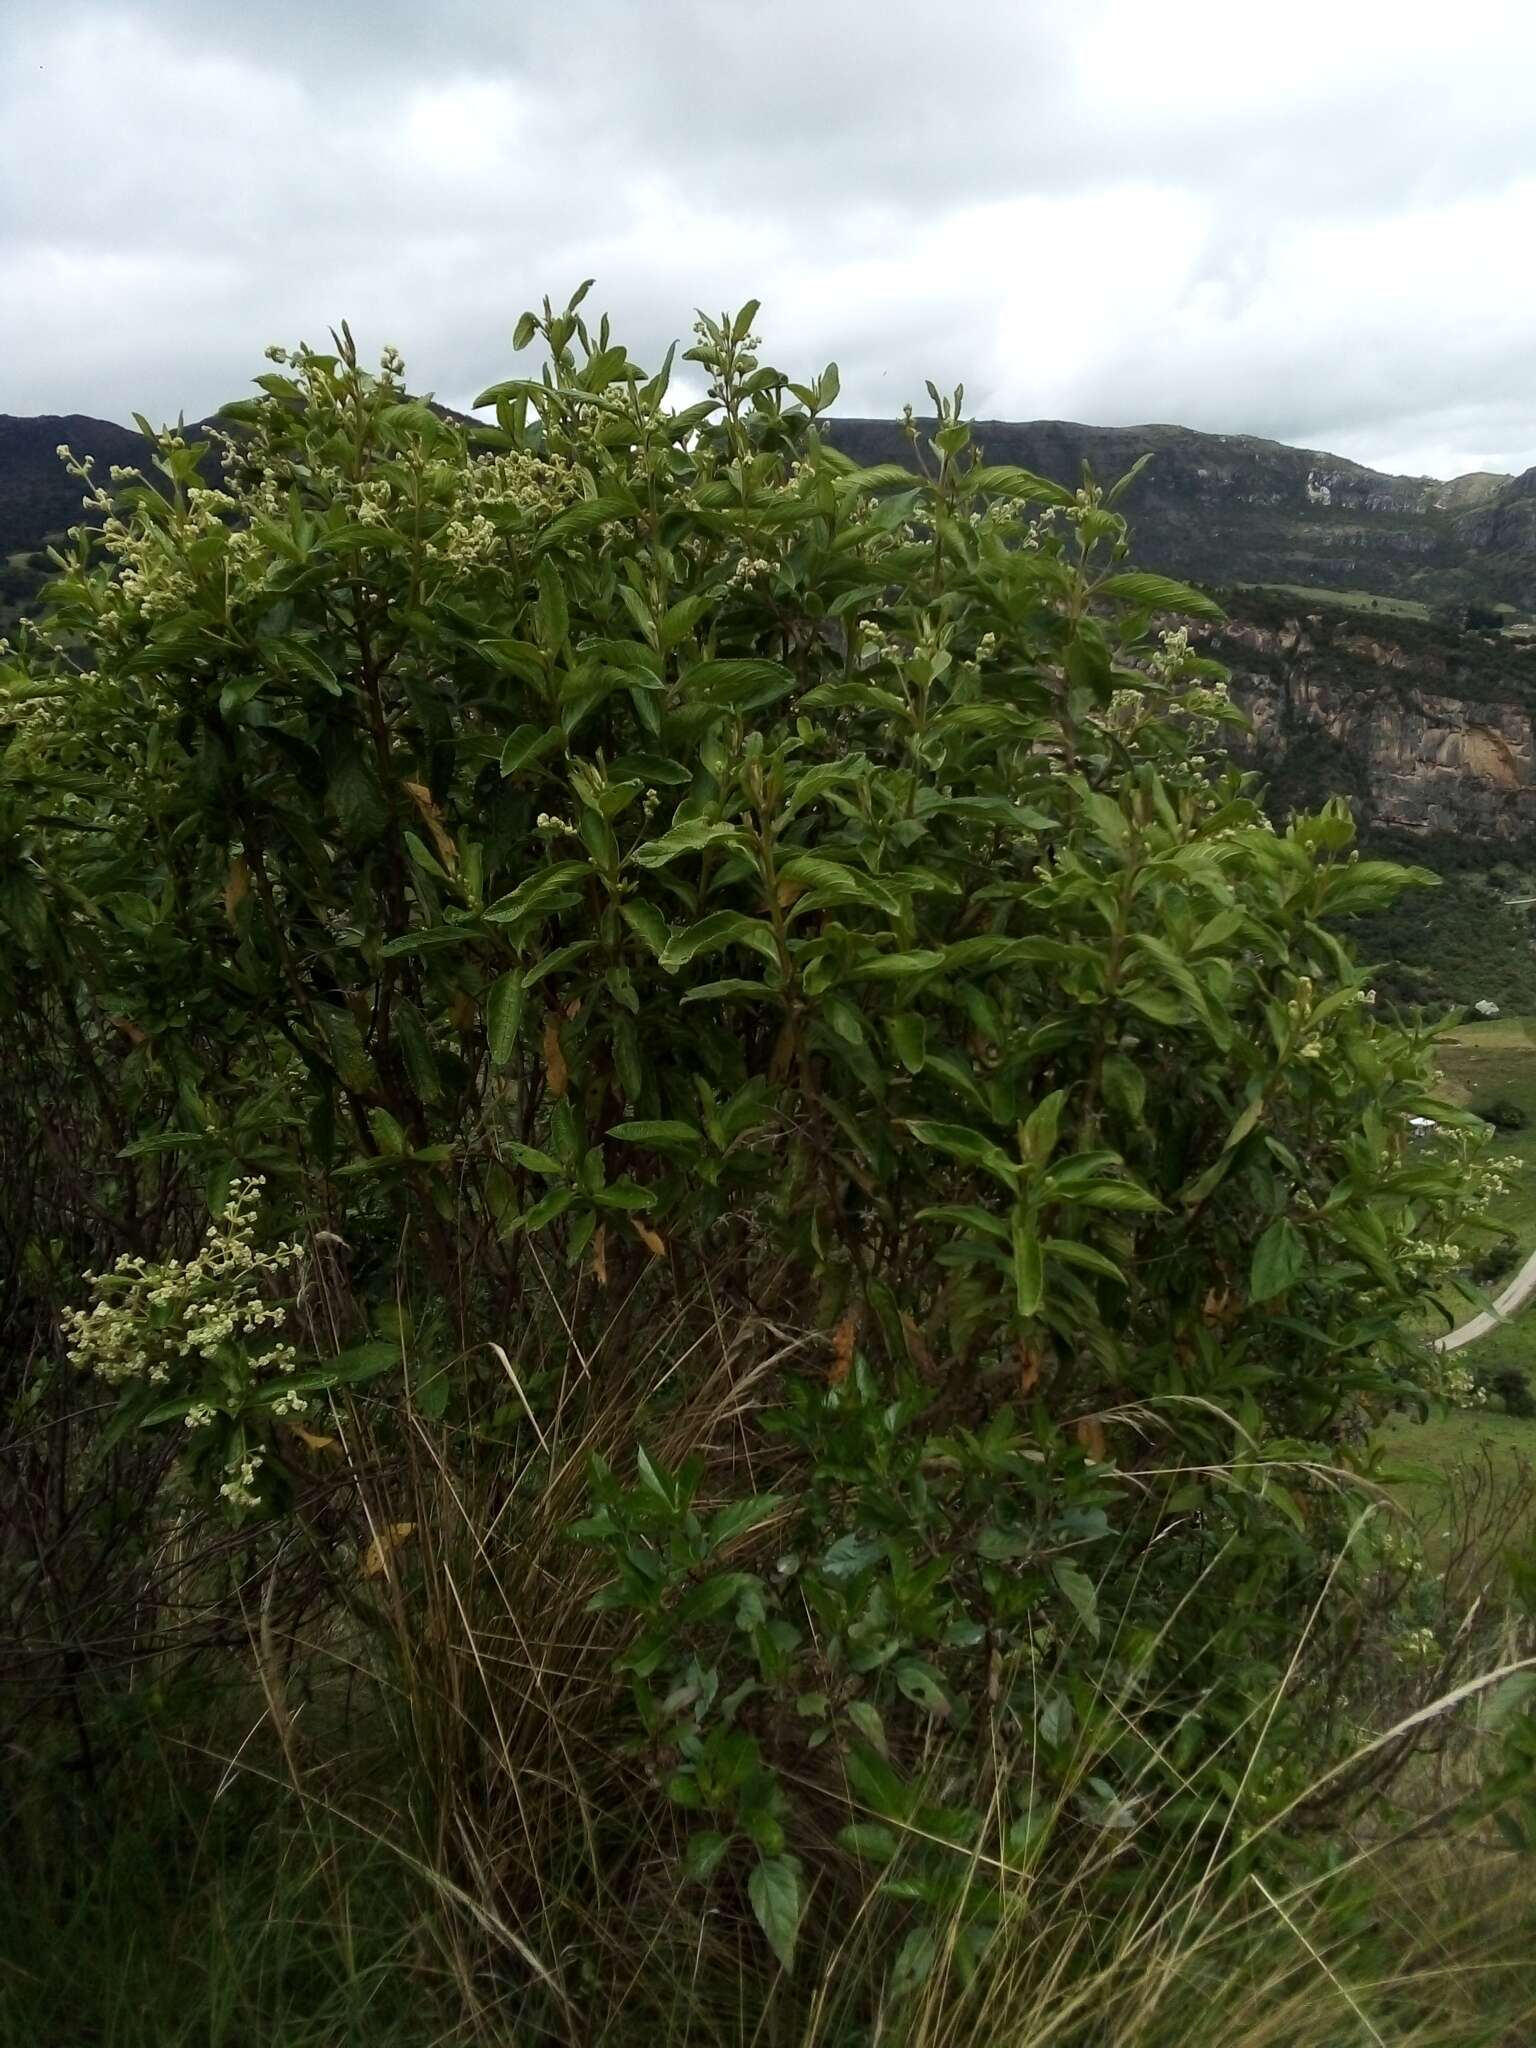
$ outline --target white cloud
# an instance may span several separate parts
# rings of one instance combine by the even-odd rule
[[[1382,465],[1432,473],[1536,463],[1536,284],[1525,259],[1536,217],[1536,11],[1521,0],[1464,0],[1454,11],[1412,0],[1295,0],[1281,13],[1210,0],[952,0],[647,0],[571,0],[544,10],[471,0],[270,0],[261,9],[185,0],[11,0],[0,42],[0,409],[198,414],[243,387],[268,339],[316,338],[344,315],[362,339],[404,347],[419,382],[460,403],[508,368],[510,326],[523,305],[591,274],[635,354],[654,358],[693,310],[761,296],[771,353],[796,371],[841,362],[845,410],[894,413],[932,374],[991,416],[1171,421],[1308,442]]]

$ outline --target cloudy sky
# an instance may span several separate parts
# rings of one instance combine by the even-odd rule
[[[513,367],[510,329],[524,304],[595,274],[593,299],[642,361],[687,330],[694,309],[761,297],[766,357],[797,374],[839,361],[845,411],[892,414],[933,375],[983,417],[1175,422],[1323,447],[1387,469],[1435,475],[1536,465],[1536,7],[1532,0],[1285,0],[771,0],[5,0],[0,7],[0,411],[197,416],[244,389],[268,340],[318,339],[344,315],[366,344],[402,347],[415,384],[457,404]]]

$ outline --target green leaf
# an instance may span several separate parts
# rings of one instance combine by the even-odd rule
[[[899,1852],[900,1839],[895,1831],[886,1824],[877,1822],[856,1822],[843,1827],[838,1834],[839,1843],[857,1857],[883,1866],[893,1861]]]
[[[694,1833],[689,1839],[685,1853],[684,1867],[687,1877],[694,1881],[705,1882],[711,1877],[728,1850],[729,1839],[714,1829]]]
[[[626,1142],[653,1146],[678,1145],[697,1147],[705,1143],[704,1135],[697,1128],[679,1120],[667,1119],[625,1121],[609,1128],[608,1136]]]
[[[598,942],[590,939],[573,941],[541,955],[523,971],[524,989],[531,989],[547,976],[563,973],[567,967],[590,952]]]
[[[1145,1110],[1146,1082],[1142,1071],[1125,1055],[1117,1052],[1108,1054],[1104,1060],[1101,1072],[1101,1085],[1105,1101],[1113,1109],[1137,1126],[1142,1122]]]
[[[540,555],[591,533],[599,526],[611,522],[621,522],[634,517],[634,507],[629,501],[610,497],[577,501],[541,526],[534,536],[534,549]]]
[[[642,940],[654,956],[659,959],[671,935],[665,919],[658,906],[644,900],[632,899],[621,904],[621,912],[627,924]]]
[[[354,1093],[366,1092],[376,1084],[377,1076],[373,1063],[364,1046],[360,1030],[350,1010],[333,1005],[321,1005],[318,1010],[319,1021],[336,1071],[344,1086]]]
[[[671,604],[662,619],[658,635],[659,646],[664,652],[678,645],[709,612],[720,603],[721,593],[717,588],[691,594]]]
[[[1308,1258],[1305,1240],[1288,1218],[1282,1217],[1272,1222],[1261,1235],[1254,1248],[1250,1278],[1250,1298],[1256,1302],[1268,1300],[1289,1291],[1308,1269]]]
[[[1097,1596],[1094,1584],[1080,1568],[1067,1561],[1058,1561],[1052,1567],[1052,1576],[1057,1587],[1073,1609],[1093,1642],[1099,1639],[1100,1628],[1097,1610]]]
[[[905,1126],[919,1142],[946,1153],[966,1164],[983,1168],[1011,1188],[1018,1182],[1020,1168],[997,1145],[969,1127],[931,1120],[907,1120]]]
[[[1168,577],[1150,572],[1133,571],[1114,574],[1103,579],[1095,588],[1095,595],[1144,608],[1179,612],[1204,619],[1219,620],[1225,616],[1220,606],[1210,597],[1191,586]]]
[[[798,1860],[790,1855],[761,1859],[751,1874],[748,1887],[752,1909],[773,1951],[786,1972],[792,1971],[797,1937],[803,1909]]]
[[[397,1120],[385,1109],[378,1107],[370,1110],[368,1114],[369,1126],[380,1152],[389,1157],[402,1157],[410,1150],[407,1135]]]
[[[871,956],[847,968],[841,978],[847,981],[877,981],[907,978],[942,969],[946,964],[944,951],[937,949],[920,949],[903,952]]]
[[[1076,1265],[1124,1286],[1128,1284],[1126,1276],[1112,1261],[1099,1251],[1078,1241],[1049,1238],[1043,1241],[1043,1250],[1066,1263]]]
[[[693,987],[685,992],[680,999],[683,1004],[731,999],[739,999],[760,1001],[773,999],[777,992],[762,982],[736,977],[726,977]]]
[[[711,1548],[717,1548],[758,1527],[775,1516],[784,1504],[783,1495],[767,1494],[730,1502],[716,1512],[708,1524],[706,1534]]]
[[[424,1021],[414,1004],[403,998],[397,1002],[393,1014],[394,1031],[411,1085],[419,1101],[425,1104],[437,1103],[442,1093],[441,1078]]]
[[[850,1579],[884,1556],[884,1546],[878,1539],[863,1537],[853,1531],[835,1540],[821,1560],[821,1572],[832,1580]]]
[[[1039,1310],[1044,1295],[1044,1273],[1042,1247],[1027,1206],[1020,1201],[1014,1205],[1011,1218],[1012,1254],[1017,1312],[1021,1318],[1032,1318]]]
[[[399,1343],[382,1340],[368,1340],[351,1347],[320,1366],[332,1384],[354,1384],[376,1377],[403,1361]]]
[[[913,1658],[902,1658],[893,1663],[892,1674],[899,1689],[905,1697],[935,1716],[946,1717],[953,1712],[952,1704],[937,1674],[930,1665]]]
[[[1020,1151],[1022,1160],[1030,1166],[1039,1167],[1047,1163],[1056,1144],[1061,1115],[1067,1099],[1068,1090],[1058,1089],[1044,1098],[1031,1112],[1024,1124],[1020,1136]]]
[[[543,559],[537,567],[538,597],[537,613],[542,643],[551,654],[558,654],[564,647],[569,637],[569,607],[563,578],[553,563]]]
[[[200,1405],[194,1397],[179,1397],[158,1402],[138,1417],[138,1427],[142,1429],[151,1428],[170,1420],[182,1420],[194,1406]]]
[[[500,773],[507,779],[564,743],[565,735],[560,727],[545,727],[527,723],[516,727],[504,743],[500,757]]]
[[[870,1701],[855,1700],[846,1705],[846,1717],[870,1745],[880,1758],[888,1757],[888,1739],[882,1718],[878,1710]]]
[[[512,969],[503,974],[492,986],[486,1000],[486,1025],[488,1049],[493,1066],[506,1066],[514,1051],[524,1004],[524,985],[520,970]]]
[[[561,1163],[549,1153],[527,1144],[506,1139],[501,1149],[507,1156],[527,1170],[547,1176],[558,1177],[564,1174],[565,1169]]]
[[[1072,504],[1074,494],[1067,488],[1021,466],[982,464],[972,469],[962,478],[962,487],[967,490],[1023,499],[1037,499],[1057,504]]]
[[[779,870],[779,880],[797,885],[808,893],[793,906],[796,910],[836,904],[857,904],[876,908],[893,917],[901,914],[900,900],[887,885],[868,874],[820,856],[796,855],[784,862]]]
[[[904,1011],[896,1014],[887,1020],[887,1026],[897,1058],[908,1073],[918,1074],[924,1066],[926,1039],[926,1026],[923,1017],[916,1012]]]
[[[754,659],[719,659],[696,663],[682,678],[682,687],[691,694],[712,703],[745,708],[762,709],[795,688],[796,680],[792,672],[777,662]]]
[[[669,972],[674,972],[700,955],[719,951],[731,945],[746,945],[774,964],[778,965],[778,948],[771,925],[738,912],[720,911],[709,915],[670,938],[660,957],[660,965]]]
[[[575,1199],[574,1191],[568,1187],[557,1187],[550,1190],[529,1209],[523,1219],[523,1226],[530,1231],[536,1231],[543,1228],[563,1214],[571,1206]]]
[[[745,850],[748,843],[742,828],[729,823],[688,820],[674,826],[657,838],[635,849],[630,857],[639,865],[649,868],[659,867],[683,855],[715,847]]]
[[[584,861],[566,861],[535,871],[506,896],[491,906],[486,913],[488,920],[497,924],[511,923],[547,909],[558,900],[566,897],[591,874],[590,865]]]

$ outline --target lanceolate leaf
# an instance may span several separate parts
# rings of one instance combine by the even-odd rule
[[[661,955],[663,969],[674,972],[702,954],[713,953],[734,945],[748,946],[773,963],[778,963],[778,949],[771,926],[738,912],[720,911],[706,917],[669,939]]]
[[[919,1142],[942,1152],[966,1164],[983,1168],[1011,1188],[1019,1178],[1019,1167],[998,1146],[983,1135],[965,1126],[928,1120],[908,1120],[906,1127]]]
[[[1040,1308],[1044,1292],[1044,1265],[1041,1241],[1036,1231],[1033,1218],[1025,1204],[1019,1202],[1014,1208],[1012,1220],[1012,1242],[1016,1308],[1020,1318],[1032,1318]]]
[[[505,1066],[512,1056],[524,1005],[524,986],[521,973],[514,969],[503,974],[493,985],[487,998],[486,1011],[487,1042],[493,1066]]]

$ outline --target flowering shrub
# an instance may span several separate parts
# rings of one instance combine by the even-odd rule
[[[341,1223],[375,1317],[425,1297],[442,1337],[421,1409],[478,1444],[540,1427],[537,1383],[508,1423],[483,1340],[549,1324],[553,1276],[571,1275],[557,1341],[648,1352],[653,1326],[695,1302],[796,1326],[807,1358],[740,1427],[778,1469],[772,1514],[709,1471],[598,1470],[581,1538],[614,1575],[602,1602],[625,1686],[612,1733],[646,1747],[681,1807],[710,1810],[698,1875],[743,1884],[782,1957],[803,1903],[791,1792],[806,1753],[829,1746],[886,1818],[917,1813],[920,1767],[973,1779],[997,1729],[1024,1744],[1075,1826],[1120,1828],[1148,1771],[1181,1789],[1208,1764],[1221,1797],[1171,1799],[1172,1825],[1201,1827],[1251,1796],[1230,1758],[1288,1657],[1340,1524],[1330,1475],[1394,1402],[1440,1393],[1455,1369],[1418,1334],[1438,1285],[1480,1230],[1476,1164],[1432,1086],[1432,1033],[1389,1022],[1332,926],[1427,878],[1357,855],[1342,802],[1276,830],[1213,744],[1232,717],[1219,671],[1169,618],[1216,612],[1200,593],[1133,568],[1116,486],[1071,488],[983,459],[956,394],[909,428],[913,466],[860,470],[817,432],[837,374],[798,384],[760,361],[749,308],[695,329],[708,397],[684,409],[578,306],[525,318],[549,365],[483,394],[496,423],[468,427],[407,396],[396,356],[367,371],[350,342],[281,355],[206,447],[158,436],[161,488],[119,477],[61,566],[51,619],[2,661],[0,987],[27,991],[110,1111],[101,1175],[126,1215],[165,1214],[195,1185],[218,1220],[198,1256],[120,1263],[71,1337],[143,1423],[186,1430],[189,1470],[242,1514],[284,1503],[283,1426],[295,1403],[400,1356],[392,1342],[305,1369],[276,1295],[296,1243],[256,1250],[253,1179]],[[1161,1703],[1167,1747],[1091,1713],[1095,1678]],[[792,1527],[805,1564],[769,1578],[762,1515]],[[634,1417],[642,1439],[689,1370],[685,1344]],[[987,1803],[966,1799],[947,1839],[981,1848]],[[1410,1116],[1446,1130],[1410,1147]]]

